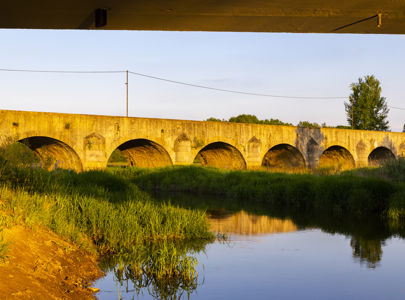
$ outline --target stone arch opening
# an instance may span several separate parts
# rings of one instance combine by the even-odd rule
[[[296,148],[288,144],[280,144],[275,146],[268,150],[264,157],[262,162],[262,166],[269,170],[276,171],[288,171],[301,169],[305,168],[305,160],[303,156],[300,151]]]
[[[70,146],[63,142],[59,140],[53,138],[42,136],[34,136],[17,141],[25,145],[29,148],[38,156],[41,166],[49,170],[60,169],[75,170],[73,171],[79,172],[83,171],[82,163],[79,157],[76,153]]]
[[[385,147],[378,147],[372,151],[369,155],[368,158],[368,162],[369,166],[380,166],[387,162],[395,159],[395,155],[393,154],[391,150]]]
[[[114,153],[118,153],[122,160],[123,155],[126,159],[128,166],[135,166],[145,168],[152,168],[168,166],[172,166],[172,161],[169,154],[163,147],[156,143],[146,139],[136,139],[125,142],[117,148],[118,152],[114,151],[109,159],[109,163],[110,163]]]
[[[229,144],[222,142],[215,142],[206,146],[198,152],[194,160],[194,164],[198,164],[202,166],[208,166],[225,169],[246,169],[246,164],[245,160],[239,150],[233,146]]]
[[[355,162],[353,157],[349,151],[345,147],[335,145],[328,148],[323,152],[319,160],[319,167],[326,168],[331,168],[340,170],[344,170],[353,169],[355,166]]]

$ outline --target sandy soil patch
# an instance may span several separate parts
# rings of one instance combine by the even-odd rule
[[[94,299],[95,290],[90,287],[91,282],[103,275],[97,264],[97,257],[81,249],[76,245],[63,239],[46,228],[38,228],[34,230],[22,225],[3,230],[5,240],[10,242],[7,253],[8,258],[6,263],[0,262],[0,299]]]

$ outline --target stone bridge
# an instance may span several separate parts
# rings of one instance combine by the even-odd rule
[[[178,120],[86,115],[0,110],[0,143],[6,143],[10,139],[26,143],[42,160],[49,159],[60,168],[71,169],[78,171],[105,168],[113,151],[119,149],[126,158],[130,165],[144,167],[157,167],[171,165],[189,165],[194,163],[228,169],[293,169],[323,167],[332,167],[344,169],[379,164],[384,161],[405,155],[405,133],[400,133],[334,129],[336,128],[306,128],[285,126]]]

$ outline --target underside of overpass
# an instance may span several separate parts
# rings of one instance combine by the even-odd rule
[[[219,1],[205,0],[137,0],[80,0],[62,1],[40,0],[36,1],[28,0],[7,0],[2,2],[0,12],[0,28],[62,29],[95,29],[118,30],[160,30],[183,31],[221,31],[244,32],[280,32],[325,33],[335,32],[342,33],[364,33],[405,34],[405,0],[387,0],[383,1],[371,0],[293,0],[289,1],[281,0],[223,0]]]

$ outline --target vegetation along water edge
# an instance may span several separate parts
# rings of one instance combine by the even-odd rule
[[[0,156],[0,176],[1,228],[23,224],[33,228],[37,225],[46,226],[61,236],[69,239],[86,249],[95,249],[105,262],[108,259],[131,265],[133,270],[139,270],[157,278],[181,278],[194,281],[194,258],[187,254],[190,247],[183,251],[179,251],[177,246],[187,240],[200,240],[201,247],[214,238],[206,221],[204,211],[181,208],[168,203],[156,202],[146,193],[140,190],[137,186],[126,179],[107,171],[92,171],[80,173],[63,170],[48,171],[5,159]],[[7,242],[0,240],[1,258],[7,260]],[[159,247],[160,251],[151,251],[152,247]]]
[[[330,213],[337,215],[351,214],[360,216],[375,215],[388,218],[393,221],[402,221],[405,217],[405,183],[403,179],[405,171],[405,160],[401,158],[376,169],[359,169],[331,175],[273,173],[258,171],[231,171],[191,166],[157,169],[115,169],[110,172],[127,178],[143,189],[179,192],[188,192],[217,195],[252,204],[270,205],[278,208],[282,207],[302,212],[311,211]]]

